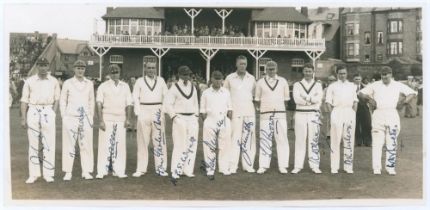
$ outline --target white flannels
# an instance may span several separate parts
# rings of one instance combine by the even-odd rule
[[[125,177],[126,151],[126,132],[125,128],[126,112],[126,107],[132,105],[132,96],[128,84],[120,81],[116,85],[114,80],[108,80],[100,85],[97,91],[97,103],[102,103],[102,115],[106,127],[105,131],[99,128],[99,141],[98,154],[97,173],[97,177],[101,178],[111,170],[120,177]]]
[[[231,100],[229,91],[222,87],[216,91],[213,87],[208,88],[202,94],[200,108],[200,113],[206,113],[207,117],[204,122],[203,129],[203,147],[205,164],[207,175],[214,175],[216,164],[216,149],[218,149],[219,170],[221,173],[228,174],[229,160],[229,151],[231,140],[231,124],[230,120],[227,116],[228,111],[232,110]]]
[[[277,152],[278,166],[281,171],[289,167],[289,148],[287,132],[287,124],[285,103],[290,99],[289,94],[289,89],[287,81],[283,77],[275,76],[273,79],[267,76],[257,81],[255,101],[260,102],[260,140],[259,165],[260,171],[269,168],[272,155],[272,142],[275,138],[277,149],[276,147]]]
[[[171,166],[172,178],[179,178],[179,175],[184,174],[188,176],[193,177],[194,166],[197,148],[198,132],[199,127],[198,122],[198,116],[199,112],[197,90],[189,80],[185,85],[183,80],[181,79],[171,87],[164,102],[165,108],[170,116],[173,120],[172,135],[174,145],[173,149]]]
[[[76,141],[80,147],[79,154],[81,160],[82,174],[90,173],[93,172],[94,165],[93,144],[93,120],[95,103],[94,88],[93,83],[84,77],[81,82],[75,77],[74,77],[65,81],[61,92],[60,103],[60,111],[63,119],[62,150],[62,170],[67,173],[71,173],[73,165],[74,159],[78,154],[75,150]]]
[[[366,95],[367,95],[376,101],[376,108],[372,115],[372,166],[374,171],[378,171],[380,174],[381,166],[382,149],[385,142],[386,148],[386,156],[385,167],[388,171],[390,170],[394,171],[396,164],[397,140],[400,130],[400,121],[396,106],[398,102],[400,93],[407,95],[416,94],[418,93],[405,85],[399,82],[392,80],[386,86],[381,80],[368,85],[359,92]]]
[[[55,163],[55,118],[56,114],[53,109],[54,103],[60,99],[60,87],[56,79],[49,75],[45,79],[41,79],[38,75],[34,75],[26,80],[23,87],[21,102],[28,104],[29,108],[26,114],[27,127],[27,131],[29,143],[28,157],[29,165],[29,177],[41,177],[40,169],[42,166],[43,176],[46,177],[54,177]],[[39,148],[39,142],[42,142],[42,148]],[[43,156],[39,156],[39,152],[43,152]],[[30,180],[28,183],[32,183]]]
[[[319,172],[320,157],[319,148],[320,123],[320,114],[319,110],[322,99],[323,92],[322,91],[322,87],[320,83],[313,80],[307,81],[304,79],[295,83],[293,87],[293,96],[296,104],[295,123],[295,160],[293,173],[296,173],[303,168],[306,151],[306,143],[308,146],[308,156],[310,168],[315,172]]]
[[[149,153],[148,148],[149,143],[152,141],[153,147],[152,153],[153,153],[155,164],[155,172],[160,175],[166,176],[167,166],[167,154],[165,132],[165,128],[164,111],[162,107],[162,104],[167,94],[168,89],[163,78],[159,77],[152,78],[145,76],[138,79],[133,89],[134,107],[135,112],[138,117],[137,130],[137,167],[134,176],[137,177],[147,172],[148,158]]]
[[[331,152],[331,169],[334,174],[339,170],[340,154],[340,145],[343,141],[344,152],[343,150],[344,157],[343,166],[345,171],[352,174],[353,168],[353,159],[355,140],[355,135],[356,113],[352,106],[358,102],[356,91],[356,87],[352,82],[339,80],[333,83],[327,88],[326,95],[326,103],[327,103],[334,107],[331,113],[331,128],[330,132],[331,138],[330,144]]]
[[[227,76],[224,83],[224,87],[230,92],[233,106],[232,132],[231,147],[231,151],[230,170],[232,173],[236,173],[238,166],[240,157],[242,157],[242,168],[249,172],[253,172],[256,170],[253,168],[256,150],[255,129],[255,110],[253,102],[253,97],[255,89],[255,77],[246,72],[243,77],[239,75],[235,72]]]

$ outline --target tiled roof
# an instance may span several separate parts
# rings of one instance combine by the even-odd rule
[[[327,25],[325,27],[323,37],[327,40],[325,41],[329,41],[333,39],[337,31],[339,30],[340,26],[339,21],[335,20],[333,21],[325,21],[323,22]]]
[[[277,8],[267,8],[260,10],[256,9],[252,11],[252,21],[282,21],[300,23],[311,23],[312,21],[294,8],[292,7],[281,7]]]
[[[57,39],[57,46],[61,53],[66,54],[79,54],[80,50],[82,50],[84,46],[88,45],[86,41],[77,40],[61,39]]]
[[[103,19],[116,18],[138,18],[159,19],[164,19],[164,10],[162,9],[157,9],[150,7],[116,7],[118,8],[113,8],[112,10],[107,12],[104,16],[102,16]]]
[[[46,57],[50,64],[49,67],[49,71],[53,72],[57,70],[64,70],[68,68],[65,65],[61,63],[60,58],[58,53],[67,54],[79,54],[82,49],[86,46],[87,46],[87,41],[76,40],[62,39],[53,39],[46,47],[40,56],[41,57]],[[34,65],[29,72],[28,75],[33,75],[37,73],[37,69]]]
[[[333,20],[338,20],[339,18],[339,8],[332,8],[324,7],[320,7],[316,9],[308,9],[308,18],[313,21],[318,21],[329,20],[328,17],[328,16],[331,12],[334,16],[330,19]]]

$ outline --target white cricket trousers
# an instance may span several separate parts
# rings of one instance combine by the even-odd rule
[[[146,173],[149,159],[149,155],[148,148],[150,142],[152,141],[153,148],[152,153],[154,157],[155,167],[155,171],[157,174],[167,171],[167,154],[165,134],[165,119],[164,114],[161,110],[161,105],[140,105],[141,112],[138,116],[137,123],[137,135],[136,139],[137,143],[137,167],[136,172],[141,172]]]
[[[254,166],[253,168],[256,152],[256,144],[255,127],[256,123],[254,115],[250,117],[245,116],[238,117],[234,117],[232,120],[232,134],[230,155],[230,166],[229,170],[234,173],[237,171],[240,157],[241,157],[242,167],[246,171],[250,170],[254,170]]]
[[[339,170],[340,164],[340,145],[343,141],[343,166],[344,170],[353,170],[353,159],[355,140],[355,136],[356,112],[350,107],[334,107],[331,116],[331,126],[330,131],[331,139],[330,137],[331,161],[331,170]]]
[[[82,171],[82,173],[89,173],[93,172],[94,164],[93,139],[93,135],[92,118],[91,120],[84,114],[78,116],[63,116],[62,143],[62,171],[72,173],[73,163],[76,156],[80,156]],[[79,151],[75,151],[76,141],[79,146]]]
[[[229,117],[222,117],[221,119],[214,117],[209,116],[204,120],[203,131],[203,146],[205,166],[207,175],[214,175],[217,161],[216,156],[216,149],[218,149],[218,159],[219,171],[223,173],[227,173],[229,166],[229,151],[231,139],[231,123]]]
[[[53,177],[55,169],[55,136],[56,132],[55,127],[55,118],[56,114],[53,110],[52,105],[46,106],[34,105],[30,105],[27,114],[27,124],[28,128],[27,131],[29,143],[28,157],[29,163],[29,176],[34,177],[41,177],[41,171],[40,167],[42,166],[43,176],[48,177]],[[42,148],[39,149],[39,142],[43,143],[42,144]]]
[[[271,113],[267,113],[261,115],[260,120],[260,140],[259,163],[259,168],[270,168],[270,165],[272,153],[272,142],[275,138],[276,144],[277,155],[278,161],[278,168],[288,168],[289,162],[289,146],[287,132],[288,129],[287,124],[286,114],[282,113]]]
[[[294,168],[303,169],[306,151],[306,144],[308,147],[308,162],[311,169],[319,169],[320,159],[319,145],[320,127],[320,113],[311,111],[307,112],[302,112],[296,111],[295,118],[295,127],[294,125],[295,133],[295,157]]]
[[[126,132],[125,125],[124,121],[105,121],[106,128],[105,131],[99,129],[99,138],[97,172],[98,175],[107,175],[111,169],[116,175],[125,175],[126,157]]]
[[[193,175],[195,161],[198,141],[198,132],[199,126],[198,121],[198,117],[191,115],[177,115],[173,120],[172,130],[173,148],[171,167],[172,176],[176,178],[182,174],[189,175]]]
[[[400,130],[400,119],[398,113],[396,109],[376,109],[372,115],[372,164],[373,170],[381,170],[381,166],[382,150],[385,142],[386,149],[386,153],[385,168],[390,168],[395,169],[396,163],[396,155],[398,142],[397,140]]]

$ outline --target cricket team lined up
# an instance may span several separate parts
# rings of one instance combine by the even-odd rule
[[[279,173],[288,174],[290,159],[286,106],[290,98],[289,86],[285,78],[277,75],[278,67],[276,62],[271,61],[266,64],[267,75],[257,81],[247,70],[247,58],[239,55],[236,60],[236,71],[225,77],[220,71],[214,71],[211,75],[211,86],[203,92],[199,102],[197,89],[190,80],[191,70],[188,66],[179,66],[178,71],[179,80],[168,89],[164,79],[156,75],[156,62],[147,62],[144,66],[144,75],[136,81],[132,93],[127,83],[120,81],[120,66],[113,64],[108,68],[111,78],[100,85],[95,93],[93,83],[84,77],[86,66],[85,62],[79,60],[74,63],[74,77],[65,81],[61,90],[57,80],[48,74],[48,61],[44,57],[37,61],[38,74],[25,80],[21,102],[22,126],[27,129],[29,144],[28,157],[29,177],[25,183],[34,183],[41,175],[48,182],[54,182],[55,160],[55,113],[59,104],[62,121],[62,169],[65,173],[63,180],[71,180],[74,159],[78,154],[81,158],[82,178],[93,179],[94,160],[93,147],[93,125],[99,124],[97,164],[96,178],[102,179],[111,172],[119,178],[126,178],[126,132],[133,114],[137,115],[137,165],[132,177],[139,177],[147,173],[150,156],[154,157],[155,173],[166,178],[170,174],[172,184],[176,184],[180,176],[194,177],[194,168],[198,144],[199,118],[203,119],[203,137],[202,141],[205,173],[213,181],[217,166],[219,172],[226,176],[237,173],[240,164],[245,172],[263,174],[270,166],[273,142],[275,140]],[[372,165],[374,174],[381,174],[382,148],[386,145],[385,168],[389,174],[395,175],[397,140],[400,130],[400,120],[396,108],[409,102],[416,92],[407,86],[392,79],[392,69],[384,66],[381,70],[381,80],[373,83],[358,91],[356,86],[347,80],[347,67],[339,64],[336,68],[337,80],[328,87],[325,96],[325,101],[331,112],[330,144],[331,173],[338,173],[340,166],[340,146],[343,142],[343,171],[353,174],[356,115],[358,96],[376,107],[372,115]],[[297,174],[304,168],[305,157],[307,152],[309,166],[314,173],[321,174],[319,144],[321,121],[320,108],[324,95],[321,83],[314,80],[314,66],[306,64],[303,70],[303,79],[293,84],[293,98],[296,104],[294,119],[295,144],[294,167],[290,173]],[[172,119],[172,133],[173,147],[169,172],[165,127],[165,113]],[[260,116],[259,140],[256,139],[256,114]],[[254,165],[256,152],[259,152],[258,171]],[[96,113],[100,122],[92,122]],[[407,95],[403,100],[399,100],[400,93]],[[151,142],[154,150],[149,152],[148,147]],[[74,149],[77,143],[80,150]]]

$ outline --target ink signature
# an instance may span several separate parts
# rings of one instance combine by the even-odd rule
[[[184,167],[184,166],[186,162],[189,158],[190,153],[193,153],[193,151],[192,149],[195,142],[196,144],[197,140],[193,137],[191,137],[189,141],[190,143],[184,152],[182,152],[182,157],[181,155],[180,161],[177,165],[175,170],[175,174],[179,176],[180,175],[182,174]]]
[[[221,131],[221,128],[224,124],[225,126],[225,119],[221,119],[223,120],[219,120],[216,124],[216,128],[212,129],[212,138],[211,138],[208,140],[204,140],[203,143],[210,149],[209,154],[205,154],[208,162],[204,161],[203,160],[204,166],[205,169],[206,167],[206,171],[212,170],[210,171],[215,171],[216,165],[216,152],[219,135]]]
[[[245,161],[248,166],[252,166],[251,158],[249,152],[248,154],[248,148],[246,148],[247,144],[250,148],[249,149],[251,149],[252,143],[252,137],[254,133],[251,129],[255,128],[254,127],[254,123],[252,122],[247,122],[244,120],[242,132],[242,137],[245,136],[242,142],[238,141],[239,147],[240,145],[241,152]],[[250,141],[249,145],[248,142],[248,141]]]
[[[277,134],[277,126],[276,126],[275,125],[275,119],[274,121],[275,113],[274,113],[270,115],[269,120],[269,131],[263,130],[265,129],[260,129],[260,136],[261,134],[260,141],[260,153],[261,155],[271,157],[272,153],[272,142],[275,132],[275,127],[276,127],[276,132]],[[278,122],[279,121],[276,121],[276,125],[277,125]]]
[[[109,144],[110,144],[108,149],[109,153],[108,159],[109,163],[110,164],[106,166],[108,170],[109,171],[113,171],[114,173],[113,165],[117,156],[117,149],[118,143],[116,140],[117,137],[116,136],[117,132],[118,124],[114,124],[113,127],[112,133],[109,140]]]
[[[164,163],[164,149],[166,144],[164,136],[164,133],[162,129],[162,122],[161,117],[162,113],[160,108],[155,114],[155,120],[153,121],[155,128],[155,136],[154,140],[156,144],[152,150],[153,153],[155,157],[158,157],[160,161],[159,165],[155,166],[156,167],[156,171],[165,171],[165,168],[163,167]]]
[[[42,132],[33,128],[29,127],[27,128],[33,131],[36,136],[37,136],[38,140],[42,142],[42,147],[39,151],[38,149],[31,146],[30,147],[31,151],[35,154],[29,156],[31,157],[29,159],[32,164],[37,165],[43,165],[43,168],[50,170],[54,170],[55,168],[53,163],[49,162],[46,158],[45,154],[50,151],[48,143],[45,137]],[[41,129],[41,117],[39,114],[39,125]],[[40,153],[42,153],[42,157],[38,157]]]
[[[348,150],[348,152],[344,152],[344,164],[348,165],[352,165],[353,163],[353,153],[352,144],[351,140],[352,136],[351,132],[352,128],[352,123],[350,123],[346,125],[346,134],[344,137],[345,142],[344,143],[344,149],[347,150]]]
[[[388,125],[388,130],[390,137],[392,141],[392,145],[390,145],[392,149],[388,149],[388,146],[386,150],[388,155],[387,161],[387,165],[385,166],[389,167],[394,168],[396,164],[396,156],[397,142],[398,130],[399,130],[397,125],[395,125],[394,128],[390,128]]]
[[[319,164],[320,162],[319,145],[320,127],[321,122],[320,122],[319,118],[319,114],[317,113],[315,117],[317,119],[310,121],[315,124],[316,124],[316,130],[311,140],[311,150],[312,154],[310,158],[309,156],[309,161],[312,162],[316,163],[314,164]]]

